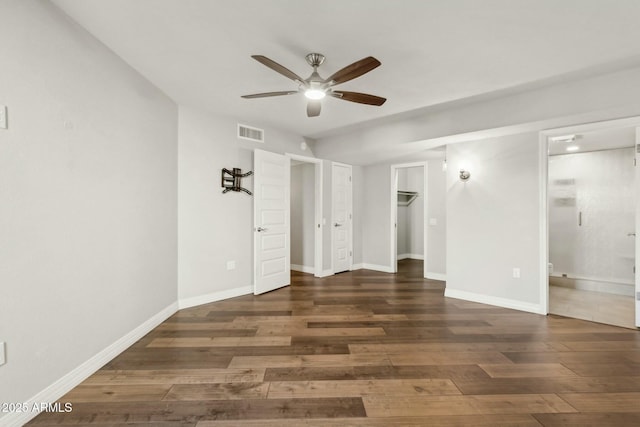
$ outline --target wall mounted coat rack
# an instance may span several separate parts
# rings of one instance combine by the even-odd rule
[[[242,192],[252,195],[251,191],[246,189],[241,186],[241,179],[249,176],[253,174],[253,170],[243,174],[240,168],[233,168],[231,171],[223,167],[221,177],[221,185],[224,189],[223,194],[229,191]]]

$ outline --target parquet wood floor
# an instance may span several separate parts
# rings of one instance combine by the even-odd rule
[[[361,270],[321,279],[294,272],[292,286],[259,296],[245,296],[180,311],[59,400],[73,403],[73,412],[40,414],[31,425],[155,426],[337,426],[640,426],[640,331],[555,316],[541,316],[443,297],[444,283],[421,279],[422,261],[403,260],[397,275]]]

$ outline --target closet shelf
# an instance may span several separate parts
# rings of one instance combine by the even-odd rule
[[[400,191],[400,190],[397,192],[398,196],[398,206],[406,206],[410,205],[413,201],[413,200],[419,196],[418,192],[410,191]]]

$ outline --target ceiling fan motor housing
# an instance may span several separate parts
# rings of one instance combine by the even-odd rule
[[[326,57],[322,54],[318,53],[308,53],[305,58],[308,64],[314,68],[319,66],[324,62],[325,58]]]

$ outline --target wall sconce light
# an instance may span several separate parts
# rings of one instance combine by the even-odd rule
[[[461,168],[459,173],[459,177],[461,181],[465,182],[469,180],[471,175],[469,171],[463,168]]]

